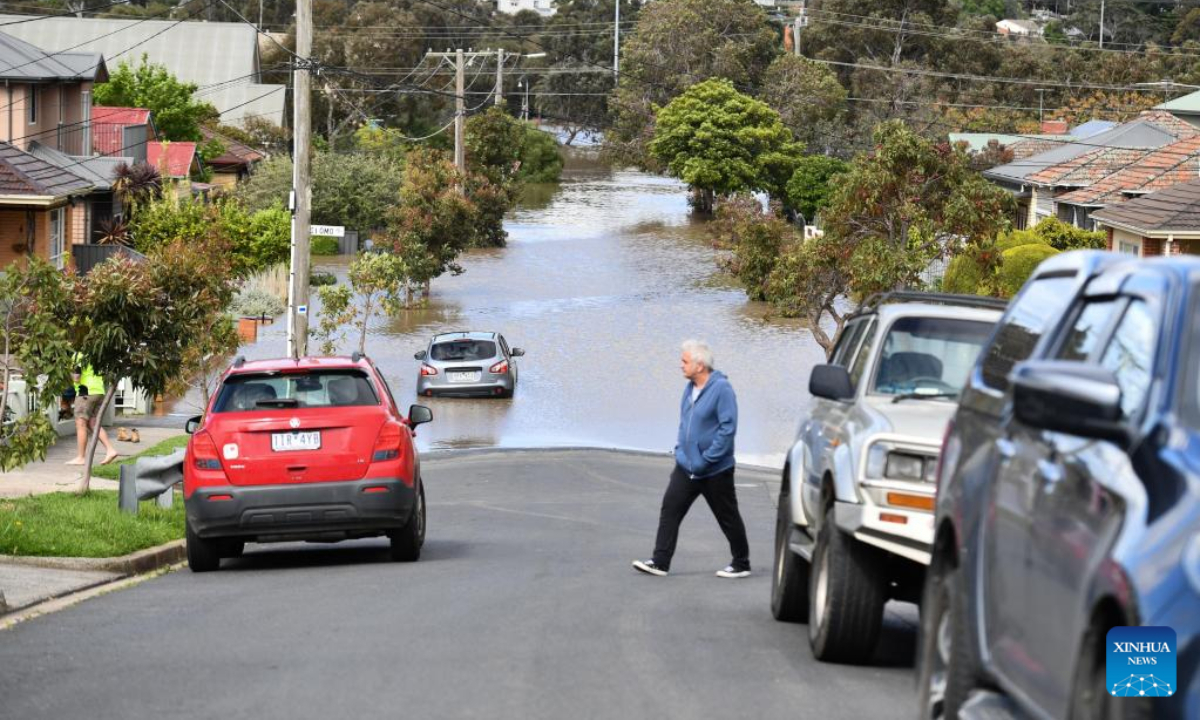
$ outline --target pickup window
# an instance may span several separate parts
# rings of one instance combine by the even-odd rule
[[[903,317],[893,322],[884,341],[876,369],[872,390],[876,393],[889,395],[932,394],[953,396],[958,394],[978,356],[994,327],[991,322],[934,317]]]
[[[985,356],[981,369],[984,383],[991,388],[1005,392],[1009,386],[1008,376],[1015,364],[1029,358],[1051,320],[1059,316],[1071,299],[1070,290],[1075,281],[1074,276],[1055,276],[1036,280],[1025,289],[1004,320]]]

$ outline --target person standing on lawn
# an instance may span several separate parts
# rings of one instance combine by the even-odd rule
[[[739,513],[734,482],[734,442],[737,426],[737,401],[733,388],[724,374],[713,369],[713,356],[708,344],[690,339],[682,344],[681,369],[687,381],[681,401],[681,415],[675,454],[676,463],[663,498],[654,554],[651,560],[635,560],[632,564],[638,571],[656,576],[667,576],[675,552],[680,524],[695,500],[703,495],[730,545],[733,561],[715,575],[724,578],[743,578],[750,575],[749,548],[744,523]]]

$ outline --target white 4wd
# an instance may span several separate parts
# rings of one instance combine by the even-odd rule
[[[984,298],[918,293],[893,293],[869,299],[845,324],[827,365],[815,366],[809,379],[814,408],[802,423],[784,468],[778,507],[771,608],[780,621],[809,621],[809,640],[815,657],[824,661],[855,663],[869,661],[877,642],[887,599],[918,601],[932,543],[936,464],[946,424],[953,413],[958,394],[1001,313],[1003,302]]]

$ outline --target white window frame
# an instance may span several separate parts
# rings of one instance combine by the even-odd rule
[[[1117,241],[1117,250],[1119,253],[1132,255],[1140,257],[1142,253],[1142,247],[1140,243],[1133,242],[1122,239]]]
[[[65,268],[66,252],[67,248],[66,241],[66,219],[65,206],[49,210],[49,243],[50,261],[60,270]]]

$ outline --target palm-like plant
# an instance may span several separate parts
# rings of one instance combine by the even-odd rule
[[[132,237],[128,223],[120,217],[101,220],[98,224],[101,236],[97,239],[98,244],[118,245],[129,247],[133,245]]]
[[[130,214],[137,205],[145,201],[154,199],[161,196],[163,186],[161,176],[158,169],[145,162],[139,162],[132,165],[125,163],[119,164],[115,170],[115,178],[113,184],[113,190],[121,199],[123,204],[130,208]]]

